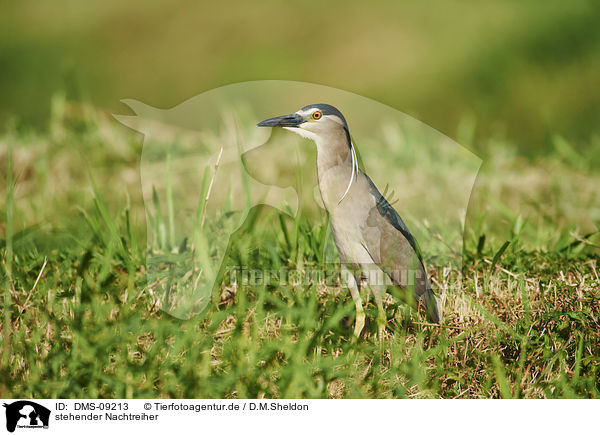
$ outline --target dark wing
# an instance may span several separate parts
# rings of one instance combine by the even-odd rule
[[[414,296],[423,303],[431,320],[436,323],[442,323],[442,308],[432,289],[426,274],[421,254],[417,244],[406,225],[395,210],[378,190],[369,177],[364,174],[370,185],[370,192],[375,200],[375,204],[369,212],[366,224],[362,229],[364,245],[373,260],[384,272],[388,274],[394,283],[402,287],[407,287],[407,277],[409,287],[414,285]]]
[[[415,295],[420,298],[430,287],[426,275],[420,251],[416,242],[406,225],[395,210],[378,190],[369,177],[365,175],[370,185],[370,192],[375,200],[375,205],[369,212],[366,224],[362,229],[362,234],[365,247],[375,262],[383,269],[398,286],[405,287],[414,281]]]
[[[421,262],[423,262],[420,249],[405,223],[404,222],[396,211],[379,191],[370,178],[365,173],[365,176],[370,184],[371,194],[375,197],[377,210],[383,219],[384,219],[396,229],[401,232],[404,237],[413,249]]]

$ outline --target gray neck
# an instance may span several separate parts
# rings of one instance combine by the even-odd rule
[[[315,140],[317,147],[317,169],[319,185],[324,204],[330,212],[333,206],[334,208],[346,190],[352,174],[352,159],[350,149],[345,132],[342,127],[339,131],[334,132],[326,137],[320,137]]]

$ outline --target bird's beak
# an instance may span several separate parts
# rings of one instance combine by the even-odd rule
[[[294,113],[294,114],[280,116],[264,120],[256,125],[262,127],[297,127],[304,122],[303,117],[298,114]]]

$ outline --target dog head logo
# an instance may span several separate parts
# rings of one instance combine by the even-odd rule
[[[39,427],[44,428],[48,428],[49,424],[50,410],[32,401],[23,400],[21,401],[17,401],[10,404],[4,404],[6,416],[6,427],[9,432],[14,432],[17,427],[22,428],[34,428]]]

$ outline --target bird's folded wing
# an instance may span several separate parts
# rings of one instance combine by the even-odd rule
[[[397,276],[411,272],[416,273],[425,279],[418,279],[415,290],[418,295],[424,292],[426,279],[421,255],[416,242],[405,224],[395,210],[377,189],[369,178],[372,194],[376,200],[375,205],[370,211],[365,225],[361,228],[363,241],[365,247],[373,259],[392,279],[396,284],[404,287],[403,283],[397,281]],[[396,276],[392,276],[391,271]]]

